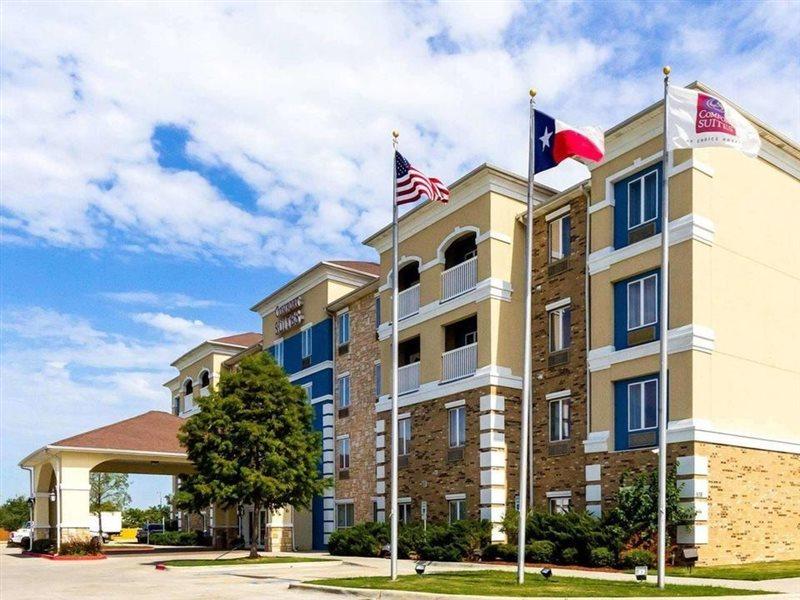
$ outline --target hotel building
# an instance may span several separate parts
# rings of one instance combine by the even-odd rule
[[[682,501],[695,510],[695,523],[676,532],[680,546],[697,548],[701,565],[800,557],[800,265],[800,146],[752,117],[763,139],[757,160],[721,148],[676,151],[665,174],[661,162],[663,105],[660,101],[606,132],[606,156],[585,181],[561,193],[538,184],[534,191],[532,481],[534,507],[548,511],[585,510],[598,516],[608,509],[624,471],[656,469],[658,382],[658,291],[663,275],[659,266],[661,178],[667,175],[670,194],[670,265],[668,462],[677,467]],[[398,443],[400,522],[487,519],[493,523],[492,539],[505,540],[499,523],[518,495],[520,401],[523,361],[524,255],[526,179],[484,164],[452,184],[449,204],[422,203],[401,216],[399,252],[399,437],[391,440],[391,229],[386,227],[364,241],[375,252],[377,263],[334,261],[320,263],[252,307],[262,317],[263,339],[225,350],[209,370],[212,384],[219,368],[235,368],[236,357],[263,348],[273,353],[293,382],[306,387],[323,440],[322,472],[335,482],[308,512],[287,510],[279,515],[241,518],[242,533],[294,548],[324,548],[331,532],[360,522],[388,520],[391,444]],[[183,357],[175,363],[181,374],[169,383],[181,414],[186,414],[186,378],[200,367]]]

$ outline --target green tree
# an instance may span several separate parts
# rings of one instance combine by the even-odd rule
[[[170,518],[171,509],[169,505],[158,505],[143,509],[131,507],[124,509],[122,513],[122,519],[123,527],[141,527],[148,523],[161,523],[162,519],[168,522]]]
[[[317,471],[321,453],[321,435],[313,429],[313,414],[304,391],[291,383],[283,370],[267,352],[244,358],[236,371],[222,376],[218,389],[206,397],[198,398],[199,411],[186,420],[179,436],[196,471],[182,478],[176,500],[177,507],[188,510],[199,511],[213,503],[226,507],[251,504],[257,516],[262,509],[273,511],[289,506],[308,507],[313,497],[321,493],[327,483]],[[250,552],[251,557],[259,556],[253,535]]]
[[[103,531],[102,524],[102,511],[122,511],[130,502],[128,475],[123,473],[98,473],[92,472],[90,476],[90,511],[98,516],[98,534],[102,540]]]
[[[612,508],[605,521],[611,526],[618,527],[621,533],[621,537],[627,541],[627,545],[634,547],[651,547],[656,543],[658,528],[658,473],[656,469],[635,473],[627,470],[622,476],[619,489],[612,499]],[[681,505],[675,466],[667,470],[666,505],[666,518],[668,531],[672,531],[676,526],[690,524],[696,515],[691,509]]]
[[[30,519],[30,511],[27,499],[24,496],[21,495],[7,499],[0,507],[0,527],[9,531],[13,531],[22,527]]]

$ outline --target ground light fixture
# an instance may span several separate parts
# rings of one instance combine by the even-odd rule
[[[548,568],[542,568],[540,572],[540,573],[547,581],[552,575],[552,569]]]
[[[415,563],[415,572],[419,575],[423,575],[425,571],[427,564],[421,561],[419,561]]]
[[[635,566],[634,571],[635,577],[638,582],[646,581],[648,570],[648,566]]]

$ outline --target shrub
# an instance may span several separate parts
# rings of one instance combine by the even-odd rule
[[[73,540],[65,542],[62,542],[59,553],[60,555],[71,556],[76,556],[95,555],[102,554],[102,548],[99,537],[95,536],[88,540]]]
[[[599,547],[591,550],[590,561],[590,565],[597,567],[612,567],[616,562],[614,553],[606,547]]]
[[[628,568],[633,568],[637,566],[645,565],[653,569],[656,565],[656,557],[654,553],[646,550],[639,549],[635,549],[623,553],[620,558],[620,561],[623,567]]]
[[[403,525],[399,528],[398,539],[398,552],[399,558],[406,559],[419,556],[419,550],[424,544],[426,539],[426,535],[425,531],[421,525],[410,525]]]
[[[196,531],[170,531],[166,532],[159,532],[150,534],[149,542],[154,545],[185,546],[199,545],[198,534]]]
[[[32,546],[32,552],[46,554],[54,552],[54,544],[52,540],[48,539],[39,539],[33,541]]]
[[[561,563],[567,565],[577,564],[579,560],[579,553],[577,549],[573,547],[569,547],[561,550],[560,561]]]
[[[483,561],[488,562],[499,560],[510,562],[516,562],[517,558],[517,554],[518,546],[511,544],[490,544],[484,548],[481,557]]]
[[[526,545],[525,556],[526,561],[537,563],[551,563],[556,549],[555,543],[545,540],[532,541],[527,547]]]
[[[328,543],[329,554],[341,556],[353,556],[374,557],[379,556],[382,547],[388,538],[388,526],[384,524],[363,523],[347,529],[340,529],[332,533]],[[377,525],[383,527],[375,527]]]

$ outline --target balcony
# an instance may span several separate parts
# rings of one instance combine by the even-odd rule
[[[441,301],[444,302],[461,295],[475,288],[477,284],[477,256],[474,256],[446,270],[441,273]]]
[[[403,394],[413,392],[419,390],[419,362],[415,362],[399,367],[398,370],[398,384],[399,394]]]
[[[447,351],[442,354],[442,382],[448,382],[470,376],[474,374],[477,367],[477,342],[475,342]]]
[[[418,283],[400,292],[398,296],[398,305],[399,319],[403,319],[417,314],[419,310],[420,292],[420,287]]]
[[[184,399],[184,408],[183,413],[188,412],[194,409],[194,398],[193,394],[185,394]]]

